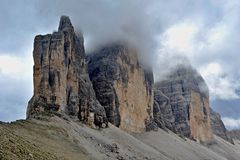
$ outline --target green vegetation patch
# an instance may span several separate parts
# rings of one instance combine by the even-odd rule
[[[58,159],[55,155],[49,152],[44,151],[35,144],[34,144],[20,136],[15,134],[10,130],[8,129],[6,125],[0,125],[0,159],[3,160],[31,160],[35,159],[40,160],[53,160]]]

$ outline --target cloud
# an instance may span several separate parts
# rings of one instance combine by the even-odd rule
[[[239,129],[240,129],[240,119],[236,119],[229,117],[223,117],[222,119],[225,125],[228,130]]]
[[[199,71],[206,81],[209,87],[211,98],[212,99],[221,99],[225,100],[234,99],[238,99],[239,97],[240,96],[236,93],[236,89],[239,88],[240,84],[239,82],[233,79],[227,74],[223,72],[223,69],[220,64],[216,62],[214,62],[207,64],[207,65],[200,68]]]
[[[177,22],[168,27],[157,39],[160,44],[158,50],[159,54],[158,59],[159,63],[155,67],[158,72],[164,70],[175,64],[182,63],[189,63],[182,60],[185,59],[189,59],[190,63],[202,74],[210,89],[210,95],[211,99],[234,99],[239,98],[237,91],[240,87],[239,84],[240,74],[236,68],[239,68],[240,61],[239,58],[239,45],[240,41],[238,35],[240,34],[237,28],[240,24],[240,21],[238,17],[240,10],[240,2],[236,0],[227,1],[217,1],[213,0],[208,2],[204,1],[198,2],[194,2],[193,11],[186,10],[187,13],[181,21],[174,21]],[[155,72],[155,75],[161,79],[162,74]],[[184,4],[183,8],[185,8],[189,5]],[[179,59],[180,56],[186,57]],[[201,8],[205,5],[205,9]],[[199,7],[196,7],[197,3]]]
[[[161,40],[160,40],[162,44],[161,48],[164,48],[170,50],[172,54],[177,54],[181,53],[188,54],[189,52],[193,52],[194,47],[193,49],[194,44],[193,40],[196,33],[197,33],[198,28],[195,24],[187,23],[189,22],[185,22],[173,26],[166,30],[164,34],[161,36]]]
[[[50,24],[64,14],[69,15],[76,29],[82,31],[85,38],[86,50],[89,51],[97,47],[113,41],[127,41],[131,44],[139,49],[143,60],[152,65],[160,72],[162,70],[154,63],[159,54],[158,50],[164,45],[157,39],[167,37],[168,44],[165,45],[179,49],[183,52],[188,53],[191,49],[193,53],[197,45],[193,45],[195,32],[202,32],[203,28],[211,26],[218,22],[222,15],[223,11],[221,4],[217,3],[213,0],[192,1],[186,0],[179,1],[173,0],[166,1],[160,0],[152,0],[151,3],[141,0],[136,1],[132,0],[110,1],[106,0],[94,0],[90,1],[84,0],[70,0],[66,1],[60,0],[54,0],[50,1],[42,0],[36,1],[37,11],[37,15],[40,17],[48,17],[46,21],[49,21]],[[177,50],[171,50],[172,53]]]
[[[0,84],[1,88],[0,97],[0,120],[3,121],[12,121],[18,119],[24,119],[26,111],[27,103],[30,98],[32,94],[32,84],[31,80],[15,78],[0,74]]]
[[[151,7],[151,3],[146,3],[146,1],[141,0],[137,1],[127,0],[118,1],[98,0],[94,0],[90,1],[84,0],[79,1],[77,0],[62,1],[56,0],[50,1],[37,1],[38,11],[39,17],[46,17],[47,15],[49,22],[53,19],[59,19],[60,16],[64,14],[70,16],[71,20],[77,31],[83,32],[85,40],[85,47],[87,52],[90,52],[100,46],[110,43],[121,41],[127,42],[136,47],[144,58],[142,59],[150,59],[154,53],[155,43],[153,37],[155,34],[155,28],[153,24],[152,19],[148,12]],[[149,56],[145,56],[146,53]]]
[[[2,39],[0,45],[0,53],[16,54],[20,56],[21,55],[21,51],[24,51],[27,43],[29,44],[30,40],[32,40],[34,35],[33,34],[37,29],[38,26],[35,26],[37,20],[35,17],[35,9],[33,1],[25,0],[21,1],[11,2],[7,0],[2,0],[1,2],[0,13],[0,32]]]
[[[25,119],[27,104],[30,99],[32,95],[33,90],[32,87],[32,70],[33,62],[32,58],[33,57],[28,54],[24,55],[24,54],[20,57],[13,54],[0,54],[0,84],[1,88],[0,95],[0,120],[3,121],[13,121],[17,119]]]
[[[1,74],[10,77],[20,79],[26,78],[31,79],[32,77],[32,71],[33,61],[31,56],[22,57],[18,57],[13,55],[5,54],[0,54],[0,66]]]
[[[0,5],[0,34],[2,38],[0,45],[0,54],[4,54],[13,55],[21,57],[27,50],[33,46],[33,41],[34,37],[38,34],[44,34],[52,32],[55,27],[57,26],[59,19],[52,19],[46,15],[47,16],[40,15],[41,10],[37,3],[38,0],[34,1],[30,0],[12,1],[6,0],[1,0]],[[31,54],[31,51],[28,53]]]

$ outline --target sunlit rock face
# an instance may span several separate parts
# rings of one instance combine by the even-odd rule
[[[50,112],[62,112],[72,116],[77,117],[81,120],[90,124],[97,121],[103,122],[106,120],[104,108],[99,103],[96,99],[87,70],[87,65],[85,59],[85,54],[82,34],[76,35],[74,29],[68,17],[62,15],[59,26],[58,31],[47,35],[39,35],[35,37],[33,54],[34,60],[34,94],[28,105],[27,113],[27,117],[34,117],[43,113]]]
[[[152,91],[153,77],[152,71],[143,69],[139,61],[137,51],[125,45],[117,44],[113,44],[102,48],[93,53],[89,57],[89,70],[90,78],[93,84],[94,89],[96,93],[97,98],[101,104],[105,108],[107,117],[110,122],[115,125],[126,131],[133,132],[141,132],[145,131],[146,127],[146,123],[150,121],[152,115],[153,95]]]
[[[233,142],[232,138],[225,127],[225,126],[222,120],[221,121],[221,117],[220,114],[214,111],[210,108],[210,112],[211,126],[213,133],[218,136],[229,142],[233,144]]]
[[[206,141],[212,138],[212,134],[210,122],[209,94],[207,86],[204,81],[202,77],[190,66],[179,65],[165,78],[166,79],[156,83],[154,87],[154,106],[153,110],[155,122],[157,123],[160,128],[167,128],[171,130],[180,135],[194,139],[200,141]]]

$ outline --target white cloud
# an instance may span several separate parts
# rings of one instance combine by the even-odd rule
[[[198,28],[196,24],[188,22],[184,22],[179,24],[174,25],[168,29],[166,31],[163,35],[159,38],[162,44],[162,47],[167,51],[175,54],[178,53],[186,53],[184,54],[191,53],[194,49],[194,38],[197,32],[198,32]]]
[[[25,116],[27,104],[30,99],[32,95],[32,81],[27,79],[22,79],[11,77],[4,75],[0,74],[0,84],[1,88],[0,97],[0,121],[12,121],[21,118],[25,118]]]
[[[12,121],[18,119],[24,119],[25,117],[26,109],[28,100],[31,98],[33,89],[32,88],[32,78],[33,62],[30,50],[28,55],[23,55],[19,57],[13,54],[0,54],[0,84],[1,88],[0,97],[0,120],[3,121]]]
[[[218,24],[218,25],[214,27],[209,30],[207,36],[207,40],[209,47],[214,48],[216,47],[217,49],[220,44],[221,46],[221,43],[223,43],[226,37],[229,33],[228,32],[228,27],[224,24]]]
[[[206,76],[216,75],[220,75],[222,73],[222,69],[220,65],[221,64],[215,63],[217,62],[213,62],[211,63],[210,63],[205,67],[200,70],[200,72],[201,72],[203,76],[208,77]]]
[[[10,77],[19,78],[32,78],[32,70],[33,62],[32,57],[28,55],[29,56],[18,57],[14,55],[8,54],[0,54],[0,73]]]
[[[224,123],[228,130],[229,128],[229,130],[236,129],[240,129],[240,119],[236,119],[228,117],[223,117],[222,119]]]
[[[184,60],[189,59],[192,64],[198,69],[200,73],[203,77],[208,85],[210,92],[210,99],[236,99],[240,97],[235,91],[240,87],[240,83],[236,79],[231,73],[226,65],[225,60],[221,58],[221,54],[225,55],[226,53],[221,52],[222,47],[226,46],[225,44],[229,34],[228,29],[230,28],[222,22],[217,23],[212,26],[205,29],[203,21],[195,20],[197,21],[191,20],[193,21],[184,21],[174,25],[168,29],[162,34],[164,35],[158,37],[158,40],[161,45],[158,50],[159,52],[159,57],[157,69],[158,70],[164,69],[163,73],[159,74],[155,74],[158,81],[162,77],[159,76],[164,76],[166,70],[177,64],[182,63],[189,63]],[[218,63],[216,57],[218,57],[222,63]],[[178,56],[187,57],[185,58],[181,58]]]
[[[234,82],[234,80],[226,74],[224,73],[222,68],[220,64],[216,62],[211,62],[213,63],[210,63],[205,66],[200,67],[199,72],[200,70],[200,73],[206,81],[206,82],[208,85],[210,92],[211,98],[214,99],[218,98],[219,99],[235,99],[239,98],[239,95],[235,92],[238,87],[239,87],[239,83]]]

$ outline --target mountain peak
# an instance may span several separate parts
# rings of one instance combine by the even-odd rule
[[[96,99],[94,91],[87,72],[87,65],[85,61],[85,51],[83,43],[83,38],[79,40],[74,31],[71,23],[69,17],[65,16],[62,16],[60,22],[58,31],[48,35],[38,36],[35,38],[33,55],[34,59],[34,94],[29,103],[27,113],[27,117],[29,118],[41,116],[42,114],[52,112],[67,114],[74,118],[78,118],[82,121],[92,126],[97,123],[99,127],[102,123],[97,120],[105,120],[105,110]],[[103,112],[103,116],[99,118],[99,117]],[[94,114],[98,111],[97,115]]]
[[[61,16],[59,24],[58,31],[68,30],[70,30],[68,29],[73,30],[73,28],[70,18],[67,16]]]

